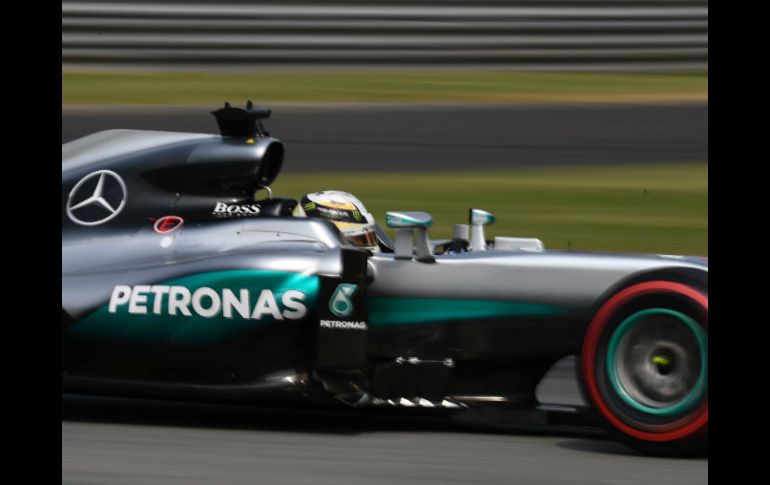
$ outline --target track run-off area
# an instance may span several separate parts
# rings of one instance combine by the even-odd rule
[[[351,105],[320,105],[314,106],[272,105],[272,117],[264,123],[269,132],[283,141],[287,148],[283,171],[288,173],[365,171],[369,172],[498,169],[527,167],[690,162],[708,160],[708,106],[704,103],[665,104],[481,105],[477,104]],[[220,107],[65,106],[62,111],[62,143],[101,130],[116,128],[218,133],[217,124],[210,112]]]

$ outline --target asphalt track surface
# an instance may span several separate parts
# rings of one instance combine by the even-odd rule
[[[452,421],[443,416],[419,412],[347,413],[269,408],[233,408],[202,405],[63,398],[62,443],[62,484],[242,484],[397,484],[427,483],[522,484],[707,484],[708,459],[668,459],[640,456],[595,430],[492,429]],[[707,160],[707,105],[691,104],[662,106],[527,106],[493,107],[470,106],[354,107],[276,107],[267,127],[287,144],[286,171],[381,170],[421,170],[593,164],[658,163]],[[216,132],[216,124],[205,109],[66,109],[62,112],[62,143],[101,129],[120,128]],[[537,391],[541,402],[576,405],[582,402],[574,380],[573,362],[568,358],[552,370]]]
[[[71,484],[335,484],[586,484],[708,484],[708,460],[658,458],[639,455],[594,429],[560,429],[548,431],[480,426],[433,412],[390,410],[367,412],[332,412],[312,409],[254,408],[99,399],[67,396],[63,398],[62,443],[62,484]],[[540,400],[575,404],[581,402],[573,377],[573,361],[569,358],[559,363],[546,377],[537,392]]]
[[[708,108],[706,103],[660,105],[463,105],[273,106],[273,115],[266,123],[267,129],[286,144],[285,172],[362,171],[424,171],[602,164],[700,162],[706,161],[708,153]],[[209,113],[216,106],[192,108],[121,108],[111,107],[88,108],[66,107],[62,113],[62,143],[104,129],[121,128],[218,133],[215,119]]]

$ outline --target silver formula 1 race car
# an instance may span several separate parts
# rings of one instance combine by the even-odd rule
[[[62,386],[66,392],[232,402],[333,402],[352,407],[399,406],[451,409],[499,409],[512,414],[545,412],[535,396],[535,388],[551,366],[565,356],[578,355],[577,376],[590,412],[608,431],[640,451],[659,454],[690,454],[705,451],[708,425],[708,264],[706,258],[657,255],[625,255],[545,250],[538,239],[497,237],[486,241],[483,228],[495,218],[484,210],[470,209],[468,225],[457,225],[454,239],[438,241],[430,239],[431,216],[423,212],[388,211],[385,224],[395,230],[395,242],[378,226],[378,253],[349,246],[335,225],[323,219],[292,217],[297,200],[272,196],[268,188],[282,169],[284,145],[265,131],[262,122],[271,111],[249,105],[245,110],[228,106],[214,112],[221,131],[219,135],[123,130],[99,132],[62,145]]]

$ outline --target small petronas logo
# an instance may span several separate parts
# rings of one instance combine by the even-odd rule
[[[329,302],[329,308],[332,313],[340,318],[344,318],[350,315],[354,309],[352,298],[358,290],[358,286],[354,284],[342,283],[338,285]]]

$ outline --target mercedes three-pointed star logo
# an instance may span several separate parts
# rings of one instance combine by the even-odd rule
[[[109,170],[99,170],[91,173],[82,178],[71,190],[66,205],[66,211],[69,218],[75,223],[86,226],[93,226],[105,223],[118,215],[123,209],[126,203],[127,193],[125,183],[118,174]],[[95,178],[99,178],[92,192],[85,198],[79,197],[87,183]],[[120,189],[119,201],[117,192],[116,188]]]

